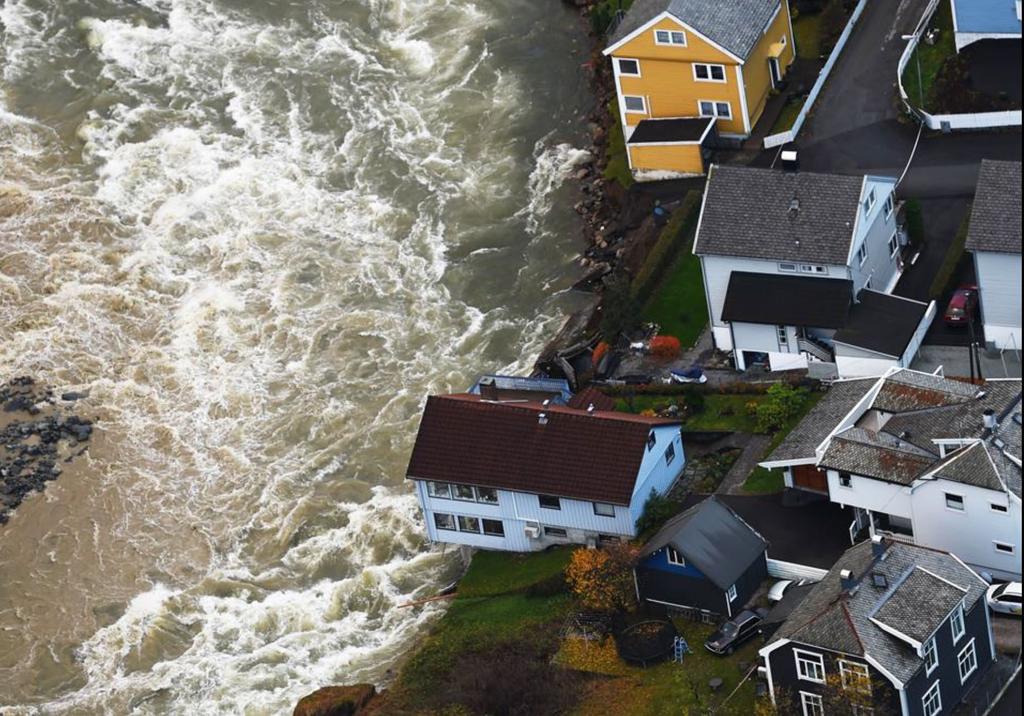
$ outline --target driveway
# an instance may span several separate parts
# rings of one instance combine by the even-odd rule
[[[1001,698],[989,713],[993,716],[1019,716],[1022,712],[1022,697],[1021,676],[1018,672],[1011,685]]]
[[[869,3],[844,50],[796,143],[801,153],[801,167],[807,170],[850,174],[869,173],[899,176],[911,154],[918,131],[917,125],[900,118],[902,112],[896,84],[896,68],[906,43],[901,36],[913,32],[928,0],[887,0]],[[993,132],[922,136],[911,168],[901,188],[901,195],[919,197],[973,196],[980,159],[984,158],[1021,159],[1021,134],[1019,130]]]

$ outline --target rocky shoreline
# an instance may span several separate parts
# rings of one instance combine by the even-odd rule
[[[29,376],[14,377],[0,386],[0,525],[6,524],[14,510],[28,495],[44,489],[47,483],[58,478],[64,470],[61,463],[69,463],[88,449],[88,443],[93,431],[93,422],[75,414],[70,407],[86,395],[75,392],[63,393],[58,400],[51,388],[43,386]]]

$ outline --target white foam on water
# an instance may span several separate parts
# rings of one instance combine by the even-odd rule
[[[507,370],[525,371],[560,318],[554,309],[524,316],[504,307],[483,309],[460,300],[446,284],[456,203],[524,203],[494,222],[516,219],[533,236],[544,235],[553,197],[587,153],[545,137],[518,185],[503,127],[528,110],[522,83],[509,68],[497,68],[483,38],[495,12],[490,3],[362,0],[373,26],[367,34],[310,9],[315,34],[295,23],[266,24],[201,0],[143,0],[141,5],[164,14],[166,22],[148,25],[123,17],[82,19],[76,29],[110,90],[111,101],[87,112],[77,131],[85,164],[82,179],[41,171],[24,191],[33,209],[0,223],[0,269],[17,259],[21,271],[0,271],[0,315],[12,295],[17,329],[0,333],[0,364],[59,383],[89,387],[92,404],[103,408],[112,452],[100,469],[101,488],[115,491],[126,514],[107,525],[155,574],[115,621],[90,635],[76,652],[87,683],[67,693],[33,697],[45,713],[232,713],[265,714],[288,712],[298,698],[324,683],[387,680],[386,670],[444,606],[403,609],[397,605],[433,592],[451,576],[453,558],[424,548],[419,509],[400,477],[424,394],[464,383],[495,360],[491,340],[503,331],[520,335]],[[47,17],[25,0],[9,0],[2,9],[4,80],[23,79],[46,52]],[[17,152],[27,165],[54,154],[54,138],[0,108],[0,128],[18,124]],[[208,558],[184,570],[174,546],[185,542]],[[448,135],[458,112],[480,126],[452,141]],[[99,528],[76,549],[103,550]],[[95,558],[112,570],[119,556],[98,552]],[[326,124],[314,104],[329,104],[335,116]],[[55,202],[67,213],[44,213]]]

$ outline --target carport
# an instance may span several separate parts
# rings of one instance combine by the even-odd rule
[[[640,122],[629,136],[626,146],[631,170],[638,181],[655,180],[704,175],[711,157],[711,152],[716,140],[715,119],[707,117],[687,117],[683,118],[647,119]]]

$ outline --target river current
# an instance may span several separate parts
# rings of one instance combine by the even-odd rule
[[[321,685],[367,681],[386,685],[391,670],[444,608],[399,606],[435,592],[458,573],[455,556],[427,546],[415,501],[403,477],[423,401],[429,392],[465,389],[480,372],[524,371],[572,307],[579,232],[570,177],[583,161],[586,41],[576,13],[557,0],[6,0],[0,3],[0,380],[26,373],[60,390],[89,391],[75,410],[98,421],[89,451],[0,526],[0,712],[7,714],[288,714],[298,698]]]

